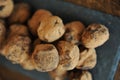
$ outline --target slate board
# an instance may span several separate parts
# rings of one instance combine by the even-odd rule
[[[96,48],[97,52],[97,62],[98,60],[96,67],[92,70],[91,71],[93,74],[93,80],[113,80],[114,75],[118,62],[120,58],[120,17],[116,17],[111,15],[106,14],[96,11],[92,10],[69,3],[61,1],[51,0],[22,0],[24,2],[28,2],[32,6],[33,10],[37,9],[41,9],[41,8],[49,10],[55,15],[57,15],[61,17],[63,19],[64,23],[71,22],[69,21],[79,20],[83,22],[87,27],[88,24],[95,23],[101,23],[107,26],[110,32],[110,38],[103,46]],[[13,64],[9,61],[4,58],[5,57],[0,56],[0,65],[2,65],[6,66],[11,69],[15,70],[29,76],[35,80],[50,80],[50,78],[47,73],[43,73],[35,71],[28,71],[24,70],[18,65]],[[16,0],[17,2],[21,0]]]

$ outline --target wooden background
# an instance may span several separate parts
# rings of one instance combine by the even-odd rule
[[[4,66],[0,65],[0,80],[34,80],[29,77],[15,71],[9,69]]]
[[[91,8],[92,9],[98,10],[111,14],[118,16],[120,16],[120,0],[64,0],[67,1],[80,5]]]
[[[115,75],[114,80],[120,80],[120,61]]]

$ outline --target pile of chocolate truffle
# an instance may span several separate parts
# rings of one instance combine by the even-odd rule
[[[31,7],[26,3],[19,3],[13,4],[15,3],[11,0],[0,0],[0,50],[0,54],[4,56],[14,64],[20,64],[24,69],[29,70],[36,70],[42,72],[48,72],[50,75],[52,80],[64,80],[67,76],[68,80],[92,80],[92,76],[90,72],[87,70],[94,68],[97,62],[97,57],[95,48],[100,46],[104,44],[109,38],[109,32],[107,28],[104,25],[95,23],[93,24],[87,25],[89,26],[85,28],[84,24],[79,21],[75,21],[69,22],[66,24],[64,24],[61,18],[52,14],[52,13],[47,10],[41,9],[36,10],[32,15],[31,11]]]

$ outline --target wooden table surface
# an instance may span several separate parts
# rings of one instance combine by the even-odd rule
[[[31,78],[20,73],[15,71],[13,71],[5,67],[0,65],[0,80],[33,80]]]
[[[120,16],[120,0],[64,0],[67,1],[80,5],[93,9],[105,12],[113,15]]]
[[[120,80],[120,61],[117,69],[116,72],[114,79],[115,80]]]

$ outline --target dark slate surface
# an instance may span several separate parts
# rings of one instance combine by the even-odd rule
[[[95,23],[101,23],[107,26],[110,32],[110,39],[102,46],[97,48],[97,53],[98,59],[97,66],[92,70],[91,71],[93,74],[93,80],[113,80],[114,75],[118,62],[120,58],[120,24],[120,17],[117,17],[106,14],[92,10],[75,5],[61,1],[49,0],[21,0],[30,3],[32,6],[33,10],[41,8],[50,10],[54,15],[58,15],[59,16],[63,19],[64,23],[71,22],[69,21],[79,20],[83,22],[87,27],[88,24]],[[50,80],[50,78],[47,73],[42,73],[35,71],[28,71],[24,70],[18,65],[14,65],[3,57],[1,55],[0,58],[0,65],[4,65],[8,67],[9,68],[16,70],[31,77],[35,80]],[[18,1],[22,1],[20,0],[15,0]]]

